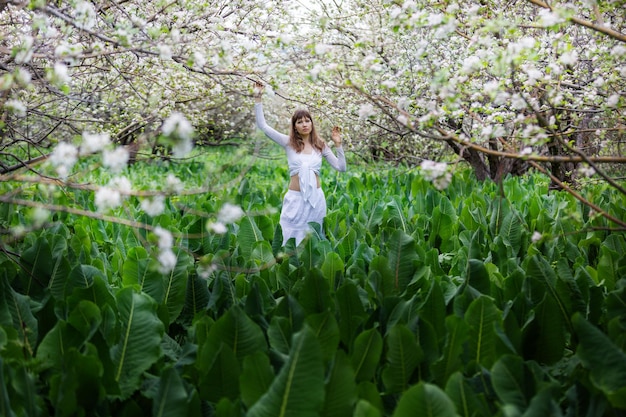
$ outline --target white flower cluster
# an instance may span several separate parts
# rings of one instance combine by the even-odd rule
[[[141,209],[147,214],[152,217],[157,216],[163,213],[165,209],[165,197],[162,195],[156,195],[150,198],[146,198],[141,201]]]
[[[111,180],[108,185],[97,190],[95,197],[95,203],[99,211],[113,210],[121,206],[123,199],[126,195],[130,194],[132,190],[130,181],[125,177],[116,177]]]
[[[25,117],[27,109],[23,102],[13,99],[11,100],[7,100],[4,105],[5,109],[15,114],[16,116],[21,117]]]
[[[191,151],[193,147],[192,137],[194,130],[190,122],[180,113],[174,112],[163,122],[162,129],[163,134],[174,140],[173,151],[175,157],[183,157]]]
[[[359,119],[364,120],[376,114],[374,107],[371,103],[366,103],[362,105],[361,105],[359,109]]]
[[[48,158],[48,160],[55,168],[58,176],[63,179],[66,179],[77,161],[78,157],[78,150],[74,145],[64,142],[60,142],[55,148]]]
[[[160,265],[159,270],[162,273],[167,274],[174,270],[177,262],[177,258],[172,249],[174,240],[172,234],[158,225],[152,232],[157,236],[159,253],[157,259]]]
[[[590,166],[583,165],[578,168],[578,172],[581,173],[579,174],[585,177],[589,177],[593,176],[596,172],[594,168]]]
[[[244,214],[243,210],[239,206],[229,203],[225,203],[222,207],[218,213],[217,218],[217,222],[209,223],[207,226],[207,228],[215,233],[220,234],[226,233],[227,229],[227,225],[235,222],[242,218]]]
[[[83,132],[82,137],[83,140],[80,149],[80,155],[82,156],[87,155],[98,152],[102,150],[111,143],[110,139],[110,135],[106,133],[99,134],[87,132]]]
[[[423,160],[420,166],[422,174],[426,180],[431,181],[437,190],[442,190],[448,187],[450,183],[452,178],[452,174],[448,169],[448,164],[441,162],[436,162],[429,160]]]

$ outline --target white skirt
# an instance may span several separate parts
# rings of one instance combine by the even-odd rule
[[[312,230],[308,223],[313,222],[317,223],[321,226],[326,215],[327,207],[324,193],[322,188],[318,188],[313,192],[317,195],[312,196],[311,200],[316,202],[315,207],[303,199],[300,191],[288,190],[284,196],[280,219],[283,237],[283,247],[290,238],[294,238],[297,246]]]

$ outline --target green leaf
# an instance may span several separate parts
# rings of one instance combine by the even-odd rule
[[[363,304],[359,296],[357,286],[351,281],[347,281],[337,290],[336,295],[339,317],[339,326],[341,342],[346,346],[352,346],[354,338],[360,331],[360,327],[367,317]]]
[[[247,417],[318,417],[324,402],[324,370],[322,362],[320,346],[315,336],[308,326],[304,326],[302,330],[294,335],[288,361],[283,366],[267,392],[248,410]]]
[[[572,322],[579,341],[576,354],[585,368],[589,370],[590,378],[595,387],[603,392],[613,406],[622,409],[626,409],[626,354],[613,343],[604,333],[584,319],[580,313],[576,313],[572,318]]]
[[[401,230],[396,230],[388,243],[389,251],[389,267],[391,268],[393,275],[394,288],[399,291],[404,291],[412,279],[415,272],[415,262],[418,258],[415,248],[415,242],[413,238]]]
[[[382,353],[383,345],[383,339],[377,329],[373,328],[365,331],[358,335],[355,340],[351,358],[352,366],[355,372],[357,382],[362,381],[368,381],[373,379],[377,370]]]
[[[492,382],[494,390],[503,404],[508,404],[513,405],[520,410],[524,410],[528,407],[530,399],[534,392],[534,383],[532,379],[532,375],[528,372],[522,358],[515,355],[504,355],[498,359],[491,371]]]
[[[333,298],[331,296],[329,283],[322,275],[319,269],[316,268],[309,271],[309,275],[305,279],[301,290],[298,295],[298,301],[307,313],[319,313],[334,310]]]
[[[469,337],[469,325],[461,318],[455,315],[451,315],[445,318],[445,323],[447,331],[446,340],[442,357],[431,365],[431,369],[435,379],[441,386],[445,385],[449,377],[456,372],[462,370],[463,366],[462,356],[465,344]]]
[[[150,295],[159,304],[163,302],[165,291],[165,283],[162,274],[156,269],[150,266],[152,260],[146,251],[143,247],[133,247],[128,252],[127,257],[124,262],[122,272],[122,281],[125,286],[136,286],[142,291]]]
[[[496,330],[496,326],[501,327],[501,312],[496,308],[492,299],[486,296],[480,296],[471,303],[465,315],[465,320],[469,326],[470,335],[469,342],[470,356],[475,363],[490,368],[497,358],[496,345],[497,339]]]
[[[418,344],[416,336],[404,324],[397,324],[389,330],[386,337],[387,353],[386,359],[388,363],[383,370],[382,377],[387,392],[396,393],[404,391],[408,386],[411,381],[413,373],[423,358],[423,354],[422,350]]]
[[[259,326],[247,316],[245,312],[238,306],[235,306],[230,309],[214,323],[210,330],[209,337],[210,342],[215,344],[215,348],[222,342],[229,346],[238,359],[242,361],[244,357],[257,351],[267,352],[267,344],[263,332]]]
[[[11,400],[8,390],[9,385],[5,379],[5,368],[4,362],[2,356],[0,356],[0,415],[8,417],[16,417],[16,414],[12,411]]]
[[[435,385],[423,382],[421,382],[406,391],[401,397],[392,417],[413,417],[417,416],[440,417],[453,417],[457,416],[455,405],[445,392]]]
[[[360,399],[357,403],[353,413],[352,417],[382,417],[381,411],[376,407],[367,401],[362,399]]]
[[[339,333],[339,328],[337,322],[333,313],[329,311],[322,313],[309,315],[306,319],[306,322],[314,332],[320,344],[323,360],[329,360],[333,358],[338,347],[340,338]]]
[[[461,372],[456,372],[450,376],[445,386],[445,391],[455,405],[456,409],[462,417],[490,417],[492,414],[484,403],[484,400],[481,400],[479,396],[468,382],[466,381]]]
[[[156,396],[153,400],[152,407],[152,417],[177,417],[187,415],[189,406],[188,401],[188,394],[186,390],[182,379],[174,367],[167,367],[160,375],[158,382],[158,391]]]
[[[335,356],[325,387],[325,400],[324,407],[321,414],[322,417],[342,417],[351,415],[357,397],[357,387],[355,381],[355,374],[348,358],[343,350],[337,350]]]
[[[552,364],[557,362],[563,357],[566,345],[565,323],[558,304],[548,293],[545,297],[534,309],[534,318],[523,328],[523,336],[524,352],[527,357],[534,359],[541,363]]]
[[[241,394],[241,399],[248,409],[260,399],[263,394],[268,390],[275,376],[272,366],[270,364],[269,358],[266,353],[259,351],[245,357],[243,362],[242,371],[240,375],[239,382]]]
[[[248,254],[252,253],[253,248],[256,242],[265,240],[261,231],[252,217],[248,216],[244,216],[240,222],[240,227],[239,231],[237,235],[237,241],[240,246],[240,249],[243,254]]]
[[[519,214],[512,209],[503,220],[501,226],[499,234],[506,246],[511,249],[510,255],[515,256],[519,253],[521,248],[522,236],[522,223]]]
[[[216,349],[211,352],[211,356],[201,363],[195,365],[208,370],[201,376],[199,384],[199,391],[202,399],[212,402],[216,402],[225,397],[234,400],[239,396],[240,363],[232,349],[226,343],[219,343]]]
[[[163,324],[156,314],[157,305],[149,295],[136,292],[131,286],[120,290],[116,296],[118,305],[120,328],[121,332],[119,341],[111,348],[111,356],[114,366],[114,379],[119,384],[121,398],[126,399],[139,387],[141,375],[153,365],[161,356],[161,342],[164,332]]]
[[[192,263],[191,258],[184,250],[178,250],[177,257],[177,263],[174,269],[169,273],[165,275],[163,303],[167,306],[169,324],[175,321],[180,314],[184,306],[188,281],[188,268]]]
[[[335,252],[331,252],[324,260],[321,268],[322,274],[326,280],[328,280],[330,288],[333,289],[335,288],[337,282],[340,282],[343,276],[344,268],[344,263],[340,256]]]

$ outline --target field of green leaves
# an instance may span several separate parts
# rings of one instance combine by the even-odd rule
[[[171,172],[193,183],[211,185],[206,193],[168,197],[166,213],[151,218],[141,211],[134,196],[114,216],[128,222],[55,211],[46,226],[17,237],[4,235],[0,258],[0,416],[190,416],[247,417],[582,416],[626,416],[626,236],[566,193],[548,190],[549,181],[539,175],[506,179],[502,185],[477,182],[469,172],[458,171],[447,189],[439,192],[415,170],[350,166],[345,175],[325,167],[322,175],[329,208],[325,226],[299,246],[281,247],[278,215],[288,176],[282,160],[252,159],[215,150],[191,164],[135,164],[126,173],[133,183],[159,180]],[[95,210],[92,191],[73,188],[46,192],[43,185],[28,185],[21,192],[44,204]],[[159,272],[151,226],[158,225],[174,233],[177,266],[169,275]],[[602,185],[589,184],[581,193],[617,218],[626,219],[626,197]],[[209,232],[206,225],[226,201],[241,206],[247,215],[220,234]],[[0,207],[0,227],[5,230],[28,222],[32,208],[4,203]]]

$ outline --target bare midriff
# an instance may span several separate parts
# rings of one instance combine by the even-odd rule
[[[296,173],[296,175],[291,176],[289,184],[289,189],[295,191],[300,191],[300,188],[299,177]],[[320,188],[321,184],[320,177],[316,173],[317,187],[318,188]]]

